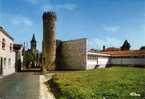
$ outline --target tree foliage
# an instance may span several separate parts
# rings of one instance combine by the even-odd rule
[[[31,53],[28,53],[28,52],[24,54],[24,63],[27,67],[31,62],[32,64],[35,60],[35,55]]]
[[[129,50],[131,46],[129,42],[128,42],[126,39],[121,47],[121,50]]]
[[[139,49],[141,50],[145,50],[145,46],[143,46]]]

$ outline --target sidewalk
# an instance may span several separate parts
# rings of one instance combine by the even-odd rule
[[[40,76],[40,99],[56,99],[52,92],[49,91],[47,85],[44,83],[51,79],[53,74],[49,73],[51,74],[41,75]]]
[[[11,76],[12,75],[16,74],[16,72],[14,72],[14,73],[6,75],[0,75],[0,79]]]

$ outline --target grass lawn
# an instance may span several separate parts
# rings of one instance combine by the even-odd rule
[[[52,80],[50,85],[53,91],[55,91],[55,95],[57,99],[103,99],[103,97],[109,97],[106,99],[145,99],[145,68],[124,67],[123,67],[110,67],[112,68],[100,69],[85,71],[72,71],[60,72],[56,72],[56,75],[55,75],[53,80]],[[132,93],[134,92],[140,95],[141,96],[131,96],[130,93]]]

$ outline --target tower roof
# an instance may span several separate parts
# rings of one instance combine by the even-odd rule
[[[46,11],[44,12],[42,17],[44,18],[42,19],[54,18],[56,21],[56,13],[53,11]]]
[[[36,34],[33,34],[31,42],[36,42],[35,35]]]

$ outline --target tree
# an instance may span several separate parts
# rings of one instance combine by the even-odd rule
[[[106,46],[104,44],[103,46],[103,50],[101,51],[105,51],[106,50]]]
[[[26,52],[24,55],[24,65],[25,63],[26,67],[29,67],[30,63],[33,63],[35,61],[35,57],[32,53]]]
[[[143,46],[139,49],[141,50],[145,50],[145,46]]]
[[[127,40],[126,39],[121,47],[121,50],[129,50],[131,46],[130,47],[130,42],[129,44]]]

